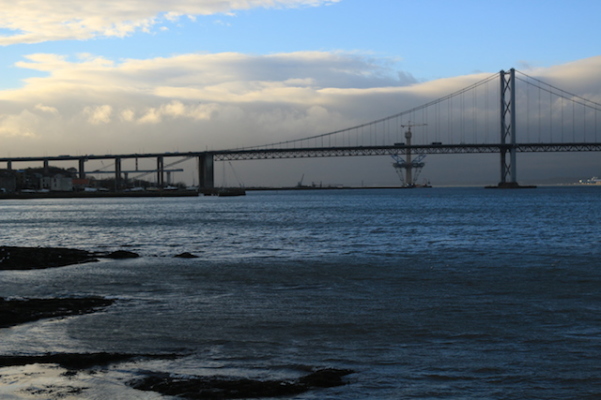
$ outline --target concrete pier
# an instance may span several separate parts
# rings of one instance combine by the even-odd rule
[[[199,155],[198,160],[199,182],[199,191],[210,190],[214,188],[214,155],[211,153],[206,153]]]
[[[162,156],[158,156],[157,159],[157,184],[159,188],[165,187],[164,186],[164,157]]]
[[[121,164],[121,158],[116,156],[115,161],[115,191],[119,191],[122,187],[122,178],[121,176],[122,174],[121,169],[122,171]]]
[[[86,178],[85,167],[85,163],[86,159],[84,158],[80,158],[78,161],[79,166],[78,173],[80,179],[84,179]]]

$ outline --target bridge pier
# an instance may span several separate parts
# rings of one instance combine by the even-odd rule
[[[205,192],[212,191],[214,188],[214,155],[211,153],[204,153],[198,156],[198,160],[199,184],[199,192]]]
[[[12,161],[8,160],[10,161],[7,161],[7,170],[11,171],[12,169]]]
[[[46,177],[49,173],[49,161],[48,159],[44,159],[43,162],[43,172]]]
[[[86,159],[82,158],[81,157],[78,161],[79,164],[78,175],[80,179],[84,179],[86,178],[85,167],[85,163]]]
[[[164,184],[164,160],[163,156],[158,156],[157,159],[157,185],[159,188],[163,188]]]
[[[122,175],[121,170],[122,170],[121,165],[121,158],[116,156],[115,161],[115,191],[120,191],[122,187],[121,176]]]

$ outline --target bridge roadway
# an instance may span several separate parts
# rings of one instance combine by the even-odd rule
[[[601,143],[527,143],[505,144],[443,144],[413,145],[409,146],[401,145],[326,147],[317,148],[313,147],[293,148],[249,148],[192,152],[138,153],[134,153],[115,155],[87,155],[73,156],[69,155],[28,157],[0,157],[0,162],[5,162],[8,170],[12,169],[12,164],[19,162],[43,162],[44,167],[48,167],[50,161],[79,161],[79,178],[85,178],[85,162],[91,160],[115,160],[115,176],[117,181],[121,180],[121,161],[127,159],[155,158],[157,162],[157,183],[161,186],[164,182],[164,175],[165,171],[164,158],[198,158],[200,188],[214,188],[214,161],[223,161],[323,157],[374,156],[381,156],[410,153],[415,155],[426,154],[457,154],[498,153],[513,149],[517,152],[523,153],[530,152],[590,152],[601,151]]]
[[[485,153],[500,153],[503,149],[508,151],[513,147],[518,152],[584,152],[601,151],[601,143],[522,143],[513,145],[509,144],[436,144],[404,146],[359,146],[314,148],[266,149],[251,149],[231,150],[207,152],[212,153],[215,161],[298,158],[321,157],[368,156],[382,156],[402,153],[405,154],[408,149],[413,155],[428,154],[462,154]]]
[[[463,154],[486,153],[498,153],[503,149],[508,150],[514,147],[517,152],[590,152],[601,151],[601,142],[593,143],[519,143],[514,145],[508,144],[431,144],[427,145],[397,146],[356,146],[322,147],[276,148],[267,148],[257,149],[253,148],[231,149],[191,152],[139,153],[130,153],[115,155],[82,155],[74,156],[68,155],[28,157],[0,157],[0,161],[9,164],[20,162],[34,162],[57,161],[102,160],[156,158],[192,158],[210,155],[216,161],[252,160],[267,159],[354,156],[379,156],[397,154],[402,150],[403,155],[408,148],[412,154]]]

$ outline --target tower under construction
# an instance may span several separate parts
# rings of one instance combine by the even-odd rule
[[[423,161],[425,154],[418,155],[415,159],[412,159],[411,148],[410,149],[412,136],[411,128],[415,126],[424,126],[427,124],[409,124],[405,125],[400,125],[404,128],[407,127],[407,131],[405,133],[405,143],[397,143],[396,145],[405,147],[405,152],[404,157],[399,153],[391,155],[395,162],[392,164],[401,180],[403,187],[416,187],[416,183],[420,173],[425,164]]]

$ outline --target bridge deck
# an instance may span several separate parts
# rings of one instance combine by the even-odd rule
[[[28,162],[51,161],[104,160],[146,158],[191,158],[203,156],[213,156],[215,161],[250,160],[269,159],[326,157],[371,156],[383,156],[401,153],[406,153],[408,149],[411,154],[462,154],[485,153],[498,153],[502,150],[510,150],[513,145],[505,144],[432,144],[428,145],[396,146],[362,146],[307,148],[236,149],[195,152],[134,153],[115,155],[98,155],[21,157],[0,157],[0,162]],[[518,143],[513,146],[517,152],[590,152],[601,151],[601,143]]]

